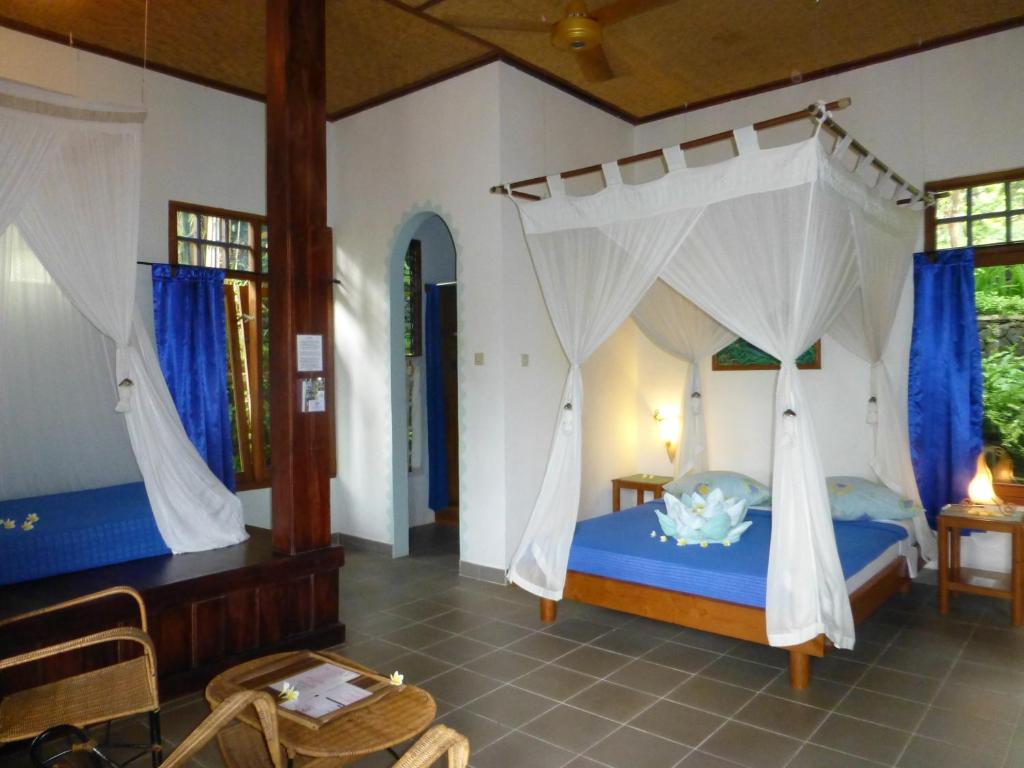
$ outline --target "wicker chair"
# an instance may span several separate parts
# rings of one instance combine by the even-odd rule
[[[226,765],[232,768],[282,768],[283,760],[278,734],[275,702],[268,693],[256,691],[246,691],[234,694],[226,699],[190,733],[164,762],[162,768],[177,768],[184,765],[216,735],[223,759]],[[257,733],[253,728],[238,721],[236,716],[250,706],[254,707],[261,727],[262,738],[255,738]]]
[[[130,587],[114,587],[1,621],[0,630],[20,621],[53,613],[118,595],[128,595],[136,601],[139,611],[140,627],[117,627],[0,660],[0,671],[35,662],[65,653],[109,643],[131,643],[141,648],[141,655],[97,669],[11,694],[0,700],[0,745],[30,738],[55,725],[68,724],[82,728],[138,714],[149,713],[150,749],[154,767],[160,765],[160,734],[155,647],[148,635],[145,608],[141,595]]]
[[[436,761],[447,753],[448,759],[448,768],[467,768],[469,755],[469,743],[465,736],[444,725],[436,725],[423,734],[395,765],[394,768],[426,768],[433,765]]]

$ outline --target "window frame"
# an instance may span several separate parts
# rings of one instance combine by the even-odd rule
[[[925,186],[925,192],[936,193],[947,192],[952,190],[984,186],[996,183],[1024,180],[1024,166],[1005,170],[928,182]],[[975,263],[976,267],[1003,266],[1024,263],[1024,241],[985,245],[971,245],[975,252]],[[925,210],[925,230],[924,234],[925,250],[931,252],[936,250],[936,239],[937,219],[935,206],[928,206]],[[1007,211],[1016,210],[1009,208],[1011,201],[1007,200]]]
[[[952,178],[925,183],[925,192],[938,193],[1024,179],[1024,166],[1012,169]],[[995,244],[968,246],[974,249],[976,267],[1007,266],[1024,263],[1024,241]],[[1016,504],[1024,504],[1024,484],[994,482],[995,493],[1006,502]],[[936,236],[937,220],[935,206],[928,206],[925,210],[925,225],[924,239],[926,252],[936,251]],[[1007,199],[1007,211],[1011,211],[1011,203]]]
[[[228,374],[235,406],[236,437],[242,460],[242,472],[236,472],[236,490],[240,491],[271,487],[271,464],[265,460],[265,439],[263,427],[265,414],[263,384],[264,364],[262,352],[262,340],[265,329],[262,308],[262,297],[269,299],[270,271],[262,271],[265,260],[262,232],[267,223],[266,216],[245,212],[171,200],[168,206],[169,262],[173,266],[205,266],[179,264],[177,245],[181,241],[220,244],[198,238],[179,237],[177,227],[177,213],[188,213],[247,222],[253,233],[252,253],[255,271],[228,269],[223,270],[226,279],[243,280],[249,283],[242,297],[242,314],[254,318],[245,329],[247,349],[257,349],[257,354],[247,354],[248,365],[246,371],[250,384],[249,388],[251,420],[246,409],[238,407],[237,392],[244,388],[241,356],[238,344],[228,339],[230,362]],[[236,327],[239,321],[237,309],[227,295],[229,287],[225,286],[224,300],[228,328]],[[251,441],[241,439],[246,430],[251,436]]]

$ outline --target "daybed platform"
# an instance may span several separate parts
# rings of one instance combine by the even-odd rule
[[[129,484],[12,500],[0,501],[0,584],[9,584],[170,553],[157,528],[143,483]],[[21,528],[30,515],[37,517],[28,530]],[[2,521],[11,521],[13,527],[5,527]]]
[[[577,523],[570,553],[564,598],[757,643],[768,644],[764,610],[771,525],[770,511],[751,509],[746,519],[755,521],[740,541],[728,548],[720,545],[678,547],[674,541],[661,542],[655,509],[664,507],[664,501],[654,501],[631,509]],[[905,526],[876,521],[835,522],[836,541],[856,623],[862,621],[898,590],[909,589],[907,556],[917,556]],[[810,656],[823,657],[828,642],[822,635],[790,649],[790,683],[796,689],[809,685]],[[541,619],[554,621],[557,603],[541,599]]]
[[[269,530],[249,527],[250,540],[233,546],[199,553],[159,556],[0,587],[0,618],[6,618],[116,585],[130,585],[143,593],[151,634],[157,650],[160,693],[163,700],[200,689],[218,672],[245,659],[295,647],[325,647],[345,641],[344,625],[339,622],[339,570],[344,562],[344,550],[340,545],[288,557],[273,554]],[[0,635],[0,658],[51,644],[123,621],[130,624],[131,604],[112,599],[88,611],[69,614],[61,623],[28,621],[6,628]],[[0,673],[0,696],[105,663],[117,650],[108,644],[89,654],[82,652],[60,657],[53,662]]]

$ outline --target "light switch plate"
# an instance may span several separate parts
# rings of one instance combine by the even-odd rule
[[[484,365],[485,357],[483,352],[475,352],[474,355],[474,365],[480,366]]]
[[[520,355],[521,361],[521,367],[529,367],[529,354],[524,353]]]

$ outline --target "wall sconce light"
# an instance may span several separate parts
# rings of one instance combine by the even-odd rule
[[[677,451],[678,446],[679,424],[679,415],[672,412],[666,412],[659,408],[654,410],[653,415],[654,420],[659,423],[659,432],[661,440],[664,442],[667,455],[670,461],[674,461]]]

